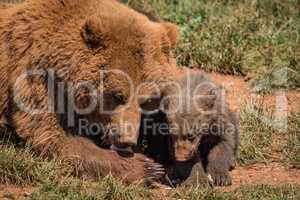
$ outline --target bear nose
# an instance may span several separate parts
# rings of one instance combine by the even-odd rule
[[[110,139],[112,144],[114,145],[111,146],[118,150],[123,149],[123,150],[127,149],[131,149],[131,147],[135,146],[137,144],[135,140],[130,138],[123,138],[125,137],[120,134],[121,133],[114,132],[112,133],[111,131],[111,134]]]
[[[175,149],[175,157],[176,161],[181,162],[185,162],[191,159],[192,159],[192,154],[189,150],[181,149]]]
[[[134,153],[132,148],[130,147],[132,146],[126,146],[128,147],[123,146],[119,146],[121,147],[114,145],[113,144],[110,148],[110,149],[118,152],[130,154]]]
[[[130,141],[122,142],[119,140],[115,142],[114,145],[119,148],[125,149],[126,148],[130,148],[136,145],[133,141],[131,143]]]

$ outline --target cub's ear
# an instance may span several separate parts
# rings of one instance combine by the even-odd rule
[[[166,23],[168,22],[164,23],[163,24],[163,25],[167,31],[168,36],[171,42],[172,48],[175,48],[176,46],[179,35],[179,29],[177,25],[170,23]]]
[[[101,23],[102,22],[94,18],[90,18],[86,20],[82,27],[81,32],[81,36],[89,48],[94,49],[98,49],[105,48],[105,45],[104,41],[105,37],[103,31],[102,32],[103,28]]]
[[[202,85],[204,86],[197,89],[201,91],[196,91],[197,93],[196,97],[196,101],[199,107],[200,106],[203,110],[211,109],[213,108],[221,91],[219,90],[221,89],[211,84],[204,84]]]

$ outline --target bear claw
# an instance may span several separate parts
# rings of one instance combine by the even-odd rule
[[[165,175],[165,170],[163,166],[157,163],[156,163],[150,159],[147,158],[145,161],[145,174],[146,174],[145,178],[145,182],[150,185],[154,184]]]
[[[222,174],[212,174],[214,175],[208,174],[209,181],[213,183],[214,186],[228,186],[232,185],[232,179],[230,175],[228,174],[230,173],[226,173]]]

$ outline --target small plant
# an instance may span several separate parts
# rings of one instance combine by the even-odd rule
[[[241,137],[240,146],[239,163],[243,165],[248,165],[253,164],[259,162],[266,162],[271,153],[272,135],[274,131],[269,125],[262,120],[261,116],[265,115],[265,112],[261,109],[255,108],[254,104],[248,104],[241,113],[240,117],[241,129],[242,130]]]

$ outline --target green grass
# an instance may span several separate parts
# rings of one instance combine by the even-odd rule
[[[72,172],[71,168],[70,168],[59,161],[53,160],[49,160],[45,158],[40,157],[34,154],[30,146],[24,143],[13,133],[9,133],[5,130],[2,129],[0,132],[0,184],[10,184],[22,186],[29,185],[33,186],[47,182],[51,182],[52,181],[63,176],[66,176]]]
[[[244,186],[231,192],[222,192],[215,190],[199,188],[179,188],[172,190],[168,196],[164,197],[160,194],[139,195],[138,191],[132,191],[129,196],[128,193],[120,193],[120,195],[116,196],[104,193],[101,184],[99,187],[95,187],[91,190],[83,189],[87,186],[81,183],[77,184],[72,183],[68,185],[56,185],[54,184],[46,185],[36,192],[31,195],[32,200],[46,199],[55,200],[94,200],[98,199],[111,200],[129,200],[152,199],[177,199],[200,200],[247,200],[296,200],[300,198],[300,187],[293,185],[285,185],[276,187],[264,185],[252,186]],[[150,192],[148,191],[146,194]]]
[[[47,177],[48,173],[50,172],[48,163],[39,158],[35,157],[31,154],[29,150],[25,150],[19,151],[12,147],[2,147],[0,150],[0,182],[3,183],[10,184],[23,185],[32,184],[42,180]]]
[[[138,185],[126,185],[110,176],[106,176],[100,183],[96,183],[80,180],[72,180],[67,182],[61,183],[49,183],[44,185],[37,191],[31,194],[31,199],[34,200],[44,199],[63,200],[67,199],[86,200],[102,199],[105,200],[123,200],[146,199],[151,199],[153,196],[150,190]]]
[[[289,121],[289,128],[288,141],[286,145],[284,147],[284,153],[288,159],[295,167],[300,168],[300,110],[299,112],[294,114],[290,116]]]
[[[109,175],[99,182],[95,182],[89,179],[82,177],[77,177],[71,174],[71,170],[59,160],[51,160],[39,157],[34,154],[29,146],[21,146],[22,144],[15,145],[15,141],[11,141],[6,138],[0,141],[0,184],[10,184],[22,186],[31,186],[35,188],[33,192],[27,197],[33,200],[45,199],[62,200],[126,200],[155,199],[162,198],[162,193],[150,190],[140,185],[127,185]],[[211,200],[215,199],[226,200],[235,200],[243,199],[247,200],[272,199],[280,200],[291,199],[300,199],[300,186],[292,185],[275,186],[261,185],[255,186],[243,186],[231,192],[223,192],[216,190],[201,188],[187,188],[179,187],[171,190],[165,199],[172,199]],[[258,122],[257,117],[254,113],[254,107],[247,106],[242,114],[243,124],[248,125],[242,127],[244,134],[251,134],[242,138],[241,156],[240,160],[242,164],[250,164],[267,159],[266,153],[270,144],[268,139],[269,135],[265,135],[261,133],[273,134],[275,133],[266,127],[262,122]],[[293,138],[289,138],[293,145],[287,144],[289,148],[288,155],[299,155],[299,143]],[[293,133],[299,133],[299,115],[291,116],[291,120]],[[295,161],[295,156],[291,156],[291,160]]]
[[[240,120],[241,132],[240,143],[239,156],[238,160],[240,165],[245,166],[257,163],[268,163],[274,154],[280,154],[280,161],[287,163],[300,169],[300,111],[289,114],[288,119],[288,127],[287,131],[282,131],[279,127],[273,126],[275,125],[271,122],[280,123],[274,119],[272,110],[271,108],[265,109],[258,108],[255,103],[248,102],[250,103],[246,104],[240,114]],[[274,140],[276,139],[281,141],[274,144]]]
[[[249,75],[251,79],[250,83],[257,92],[267,93],[277,89],[286,88],[300,88],[300,0],[191,0],[121,0],[125,3],[137,10],[161,16],[162,19],[168,21],[178,24],[180,28],[181,36],[175,51],[177,59],[179,65],[188,66],[196,66],[207,71],[214,71],[226,74],[243,75]],[[17,0],[14,2],[19,2],[23,0]]]
[[[145,10],[150,13],[155,10],[162,19],[176,23],[180,28],[181,36],[175,53],[179,65],[190,66],[196,66],[207,71],[214,71],[226,74],[243,75],[250,75],[251,79],[250,83],[257,92],[269,92],[275,89],[286,88],[300,88],[300,0],[294,0],[181,0],[148,0],[146,5],[144,0],[123,0],[133,7]],[[11,184],[19,186],[31,186],[35,188],[34,192],[28,197],[34,200],[44,199],[71,200],[94,200],[98,199],[111,200],[157,199],[163,198],[161,193],[153,191],[138,185],[126,185],[108,175],[100,183],[74,176],[71,169],[60,160],[51,160],[35,155],[29,146],[13,134],[7,138],[0,133],[0,184]],[[275,134],[280,135],[279,131],[267,125],[259,116],[266,114],[266,110],[257,110],[253,104],[247,104],[241,114],[241,125],[242,133],[239,160],[240,165],[249,165],[260,162],[268,162],[272,153],[272,138]],[[173,188],[166,199],[218,200],[261,200],[259,199],[270,200],[300,199],[300,187],[293,185],[274,186],[259,185],[255,186],[243,186],[231,192],[223,192],[201,188]],[[289,130],[287,134],[282,136],[283,146],[280,153],[285,156],[287,162],[300,168],[300,112],[289,117]]]
[[[34,200],[46,199],[53,200],[65,200],[69,199],[84,200],[93,200],[98,198],[96,195],[92,194],[85,193],[81,191],[81,185],[76,185],[73,183],[67,185],[63,185],[53,184],[50,183],[41,187],[38,191],[31,194],[31,199]]]
[[[274,134],[274,130],[263,121],[260,117],[266,113],[262,110],[259,110],[255,108],[254,104],[247,104],[240,114],[241,132],[240,146],[239,161],[240,165],[250,165],[259,162],[266,162],[271,154],[272,134]]]
[[[191,0],[121,0],[125,3],[137,10],[149,13],[155,16],[158,15],[164,20],[179,24],[181,36],[175,51],[178,63],[178,65],[189,66],[195,66],[208,71],[214,71],[226,74],[243,75],[248,75],[251,79],[250,83],[257,92],[267,93],[277,89],[286,88],[300,88],[300,0]],[[19,2],[22,0],[17,0],[14,2]]]
[[[134,8],[145,9],[149,10],[150,5],[165,20],[173,22],[179,25],[181,34],[176,53],[178,64],[186,66],[196,66],[207,71],[217,71],[225,74],[248,75],[253,78],[251,83],[258,92],[268,92],[280,88],[300,88],[300,0],[251,0],[247,1],[243,0],[187,0],[183,1],[175,0],[122,0]],[[287,73],[286,78],[282,79],[283,73]]]
[[[284,200],[291,199],[295,200],[300,198],[300,186],[286,185],[278,187],[274,187],[265,185],[259,185],[257,186],[244,186],[231,192],[219,192],[212,190],[208,190],[193,188],[188,189],[184,188],[180,188],[175,191],[173,195],[174,199],[179,199],[202,200],[258,200]]]
[[[2,129],[0,133],[0,185],[5,184],[9,184],[19,186],[30,186],[39,189],[30,196],[33,199],[96,199],[115,200],[113,199],[127,200],[148,198],[152,197],[150,191],[139,185],[125,185],[120,181],[113,178],[109,175],[100,182],[94,182],[91,180],[85,180],[85,177],[75,175],[71,167],[61,160],[53,159],[49,159],[38,156],[32,151],[31,147],[20,141],[20,139],[12,132]]]
[[[153,191],[139,185],[127,185],[109,175],[99,182],[95,182],[89,179],[82,177],[78,177],[71,174],[72,170],[66,166],[59,160],[51,160],[39,157],[34,154],[29,146],[19,142],[15,146],[15,142],[20,140],[12,136],[8,138],[0,139],[0,184],[10,184],[22,186],[30,186],[36,189],[27,197],[33,200],[45,199],[62,200],[125,200],[155,199],[162,198],[162,194],[157,191]],[[272,199],[299,199],[300,191],[300,186],[292,185],[275,186],[261,185],[255,186],[243,186],[231,192],[223,192],[216,190],[201,188],[187,188],[179,187],[171,190],[165,199],[172,199],[211,200],[215,199],[226,200],[235,200],[243,199],[247,200]],[[267,160],[267,154],[270,145],[269,134],[276,133],[259,121],[255,114],[253,106],[246,106],[242,114],[243,134],[247,136],[242,138],[242,142],[240,164],[245,165]],[[288,144],[289,149],[284,148],[291,157],[291,161],[296,161],[292,155],[299,155],[299,144],[292,136],[289,141],[294,145]],[[291,116],[291,130],[295,133],[299,133],[299,115]]]

